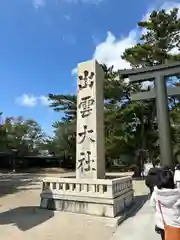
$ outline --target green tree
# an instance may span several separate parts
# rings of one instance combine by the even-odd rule
[[[133,68],[140,67],[153,66],[159,64],[165,63],[171,61],[175,61],[180,60],[180,53],[174,54],[172,50],[179,50],[180,36],[180,20],[178,17],[178,10],[176,8],[169,12],[164,11],[166,10],[157,11],[153,11],[150,15],[148,20],[139,22],[138,25],[141,29],[143,33],[138,44],[131,48],[125,50],[122,58],[130,63]],[[156,121],[156,112],[154,101],[139,101],[140,109],[141,114],[137,117],[140,121],[140,128],[136,130],[136,135],[143,136],[141,146],[143,149],[144,147],[148,149],[152,157],[157,155],[158,138],[156,128],[157,130]],[[177,102],[178,101],[171,101],[171,104],[174,108]],[[142,134],[138,134],[140,130]],[[147,129],[144,127],[147,126]]]
[[[73,121],[66,120],[60,122],[56,122],[54,125],[55,130],[54,133],[55,135],[53,140],[51,143],[51,147],[53,147],[56,156],[63,160],[64,166],[75,166],[76,158],[76,122],[75,120]]]
[[[7,140],[6,142],[7,136],[6,129],[4,127],[3,120],[2,118],[3,114],[4,113],[0,112],[0,151],[4,152],[6,150]]]
[[[134,102],[130,101],[129,93],[143,91],[147,91],[148,88],[141,84],[134,84],[130,85],[122,79],[118,71],[114,71],[113,67],[108,68],[104,65],[102,65],[105,74],[104,87],[105,109],[105,125],[106,147],[106,156],[112,158],[119,156],[124,151],[143,153],[141,150],[148,150],[151,159],[158,157],[158,136],[156,114],[155,102],[150,100]],[[151,66],[167,62],[180,60],[180,56],[178,52],[176,55],[174,50],[178,51],[180,46],[179,44],[180,38],[180,21],[178,17],[178,9],[174,9],[168,13],[164,10],[158,11],[153,11],[150,15],[148,20],[139,22],[138,25],[143,33],[139,40],[138,44],[130,48],[126,49],[122,56],[124,60],[128,61],[133,68]],[[76,95],[54,95],[50,94],[49,98],[52,102],[51,106],[54,110],[64,112],[64,117],[61,122],[63,125],[65,120],[71,121],[72,119],[76,119]],[[173,137],[174,145],[177,145],[178,137],[179,113],[177,109],[179,105],[179,98],[171,98],[170,100],[172,121],[174,122],[173,133]],[[135,155],[139,156],[136,160],[140,171],[142,166],[142,155]],[[64,146],[68,150],[68,145],[66,142],[68,138],[69,134],[63,136],[63,131],[60,127],[60,135],[66,139]]]
[[[63,116],[62,120],[71,120],[76,119],[76,114],[77,96],[75,95],[59,95],[49,94],[49,101],[51,102],[50,107],[52,107],[54,111],[60,112],[62,111],[64,115],[64,118]]]
[[[180,55],[172,53],[175,48],[179,51],[180,43],[180,20],[178,17],[178,8],[175,8],[169,12],[164,11],[166,10],[157,11],[153,11],[150,15],[148,20],[139,22],[138,25],[144,33],[140,38],[141,42],[136,45],[132,48],[126,49],[122,57],[124,59],[131,63],[132,67],[151,66],[164,63],[168,61],[175,61],[180,60]]]
[[[23,156],[36,154],[40,151],[39,147],[44,137],[44,133],[43,133],[41,128],[38,123],[33,120],[29,120],[29,119],[26,120],[21,117],[13,118],[15,117],[10,117],[5,120],[5,122],[3,126],[6,131],[7,135],[6,137],[7,147],[7,151],[11,151],[16,150],[18,156]]]

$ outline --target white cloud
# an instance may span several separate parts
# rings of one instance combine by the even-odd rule
[[[51,101],[49,101],[47,96],[43,96],[43,95],[39,97],[38,98],[41,104],[45,106],[49,106],[50,102]]]
[[[75,76],[73,75],[77,75],[77,68],[74,68],[73,70],[72,68],[71,75]]]
[[[94,58],[100,63],[105,63],[108,67],[113,66],[114,66],[114,70],[129,68],[131,67],[129,63],[121,58],[122,55],[126,48],[129,48],[133,46],[137,43],[137,41],[139,34],[138,30],[132,30],[127,37],[117,39],[111,32],[108,32],[107,35],[106,40],[98,45],[96,47],[93,57]],[[143,82],[143,88],[146,89],[150,86],[152,86],[152,82],[146,81],[147,82]],[[125,82],[129,82],[129,79],[125,79]]]
[[[136,28],[131,30],[127,36],[123,37],[117,37],[110,31],[107,32],[107,36],[105,40],[97,45],[93,54],[92,58],[97,60],[99,63],[103,63],[107,65],[108,66],[114,66],[114,70],[122,69],[126,68],[130,68],[130,64],[126,61],[122,59],[121,60],[121,56],[125,50],[126,49],[131,47],[137,44],[139,37],[140,31]],[[180,9],[180,3],[170,2],[165,2],[161,7],[156,9],[165,9],[169,12],[171,9],[176,8]],[[142,18],[142,20],[147,20],[149,17],[152,10],[157,8],[151,8]],[[146,89],[149,85],[153,87],[153,83],[147,81],[143,83],[143,87]],[[72,76],[77,74],[77,68],[73,68],[71,72]],[[175,53],[179,52],[178,48],[175,48],[171,50],[172,55],[173,54],[177,54]],[[180,17],[180,12],[179,10],[178,17]],[[140,33],[145,33],[145,31],[144,31]],[[128,79],[125,80],[128,81]]]
[[[20,105],[28,107],[35,107],[37,104],[37,98],[35,96],[26,94],[23,94],[23,95],[19,97],[16,99],[16,103],[18,103]]]
[[[32,2],[34,7],[37,9],[43,7],[45,7],[46,3],[46,0],[33,0],[33,2]]]
[[[94,51],[93,58],[94,58],[100,63],[104,63],[108,66],[112,66],[113,65],[115,70],[116,70],[120,68],[122,69],[131,67],[127,61],[121,59],[121,56],[126,48],[129,48],[133,46],[137,43],[137,36],[138,32],[136,30],[132,30],[127,37],[117,39],[110,31],[108,32],[105,41],[96,46],[95,53]]]
[[[139,29],[136,28],[131,30],[127,36],[121,37],[117,37],[110,31],[107,32],[107,36],[105,40],[97,45],[94,52],[92,57],[96,59],[99,63],[104,63],[108,66],[112,66],[113,65],[115,70],[120,69],[128,68],[130,67],[129,63],[124,60],[121,59],[121,56],[123,52],[124,52],[126,48],[129,48],[136,44],[139,38]],[[175,7],[180,9],[180,3],[170,2],[166,2],[159,8],[152,7],[142,18],[143,20],[147,20],[148,19],[150,14],[153,9],[165,9],[168,11]],[[77,73],[77,68],[75,68],[71,71],[72,75],[78,74]],[[174,49],[173,48],[172,53],[177,53],[178,49]],[[180,10],[178,16],[180,17]]]
[[[50,102],[48,101],[48,97],[43,95],[39,96],[37,96],[30,94],[22,94],[21,96],[16,99],[16,103],[22,106],[29,107],[34,107],[38,105],[39,104],[45,106],[49,106]]]
[[[123,37],[119,39],[114,36],[110,31],[107,34],[107,36],[104,42],[102,42],[96,46],[95,51],[93,55],[93,59],[95,59],[100,63],[104,63],[108,66],[114,66],[114,70],[128,68],[130,67],[130,64],[126,61],[120,58],[126,48],[130,48],[131,47],[137,43],[137,32],[134,30],[130,32],[128,36],[123,38]],[[72,75],[76,75],[77,73],[77,68],[73,68],[71,72]]]
[[[122,60],[120,56],[121,56],[125,49],[131,47],[137,43],[139,34],[138,29],[134,29],[130,31],[129,35],[123,38],[119,38],[115,37],[112,32],[109,31],[107,34],[107,38],[104,41],[97,45],[95,51],[93,55],[93,58],[97,59],[100,63],[104,63],[110,66],[114,65],[114,69],[121,69],[128,68],[131,66],[126,61]],[[180,9],[180,3],[170,2],[166,2],[158,9],[165,9],[168,11],[175,7]],[[143,20],[147,20],[149,16],[151,11],[150,11],[144,15]],[[173,48],[172,53],[177,53],[178,49],[174,49]],[[180,12],[179,10],[178,16],[180,17]]]

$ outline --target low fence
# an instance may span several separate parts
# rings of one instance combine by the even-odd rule
[[[65,178],[59,178],[61,179],[53,178],[48,178],[43,180],[42,187],[42,192],[50,192],[54,193],[58,192],[59,193],[77,194],[83,193],[81,194],[91,195],[92,193],[98,196],[109,197],[111,197],[117,195],[122,194],[126,191],[132,190],[133,186],[132,185],[132,181],[131,177],[123,177],[121,178],[109,180],[100,180],[102,179],[94,180],[87,180],[85,179],[81,180]]]

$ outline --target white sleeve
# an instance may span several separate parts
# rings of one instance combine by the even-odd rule
[[[154,190],[150,199],[150,205],[154,208],[156,208],[156,193]]]
[[[174,178],[174,184],[178,183],[177,182],[177,171],[175,171]]]
[[[180,208],[180,198],[175,204],[174,206],[178,208],[179,210]]]

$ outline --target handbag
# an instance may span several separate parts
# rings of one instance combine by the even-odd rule
[[[162,219],[164,225],[165,235],[165,240],[180,240],[180,226],[179,228],[177,227],[173,227],[166,224],[162,211],[161,204],[159,200],[158,203],[158,204]]]

